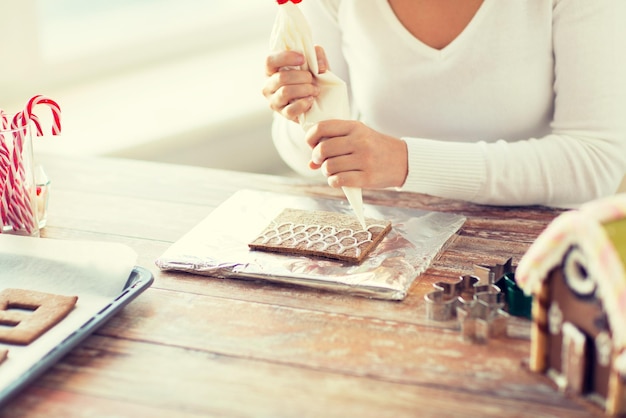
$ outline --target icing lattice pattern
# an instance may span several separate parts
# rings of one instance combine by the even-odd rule
[[[295,224],[291,222],[276,224],[271,228],[267,229],[261,236],[261,244],[279,245],[294,248],[302,247],[314,251],[332,252],[336,254],[343,254],[349,250],[353,250],[358,258],[361,254],[361,246],[366,245],[372,242],[372,233],[368,230],[372,228],[384,229],[385,225],[372,225],[366,230],[356,230],[345,228],[339,230],[332,226]]]
[[[257,250],[296,254],[297,255],[312,255],[354,262],[359,262],[378,244],[391,228],[391,224],[369,219],[367,230],[363,229],[354,216],[339,213],[319,211],[309,211],[293,209],[285,209],[280,215],[276,217],[254,241],[249,244],[250,248]]]

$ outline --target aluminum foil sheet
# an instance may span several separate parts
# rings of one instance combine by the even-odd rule
[[[465,217],[460,215],[386,206],[364,205],[365,217],[392,221],[392,230],[365,260],[359,265],[352,265],[337,261],[301,256],[296,256],[249,250],[248,245],[284,208],[331,211],[352,214],[348,201],[298,196],[251,190],[242,190],[237,192],[219,206],[194,228],[173,244],[155,261],[158,268],[167,271],[181,271],[219,278],[257,279],[280,283],[286,283],[343,292],[356,295],[383,299],[402,300],[415,279],[426,270],[452,236],[458,231],[465,221]]]

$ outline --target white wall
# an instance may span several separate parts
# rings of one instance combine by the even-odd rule
[[[238,3],[241,11],[218,10],[217,1],[183,0],[198,7],[192,11],[181,2],[168,1],[180,6],[167,13],[168,0],[113,2],[100,0],[30,0],[0,0],[2,16],[13,14],[34,15],[32,28],[21,32],[26,34],[24,57],[17,60],[30,74],[15,82],[23,72],[0,65],[0,106],[9,112],[20,110],[30,96],[41,93],[56,100],[62,108],[63,135],[55,138],[46,137],[34,141],[35,153],[114,156],[260,172],[284,173],[289,171],[273,148],[270,137],[271,112],[260,92],[264,78],[263,65],[276,4],[254,0],[224,0],[226,8]],[[5,40],[8,32],[13,33],[8,25],[0,25],[0,36]],[[37,109],[46,127],[47,109]],[[79,4],[87,9],[74,12],[73,4]],[[106,10],[89,10],[89,2]],[[5,41],[3,56],[12,55]],[[47,13],[55,18],[35,17]],[[56,9],[64,4],[68,12]]]

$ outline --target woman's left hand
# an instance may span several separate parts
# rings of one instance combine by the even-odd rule
[[[331,187],[349,187],[372,188],[401,187],[404,183],[408,172],[408,159],[406,143],[401,139],[382,134],[357,121],[347,120],[328,120],[319,123],[310,128],[306,134],[306,141],[312,149],[312,159],[309,164],[312,169],[321,169]]]

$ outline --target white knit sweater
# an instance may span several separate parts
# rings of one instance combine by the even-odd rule
[[[409,174],[401,190],[490,204],[539,204],[561,206],[571,205],[614,193],[626,169],[626,0],[486,0],[463,32],[443,50],[433,49],[412,36],[398,20],[386,0],[307,0],[299,4],[311,24],[315,42],[326,50],[331,70],[349,83],[353,116],[380,132],[403,138],[408,146]],[[297,172],[312,175],[307,166],[311,152],[298,125],[276,115],[273,130],[274,142],[283,159]]]

